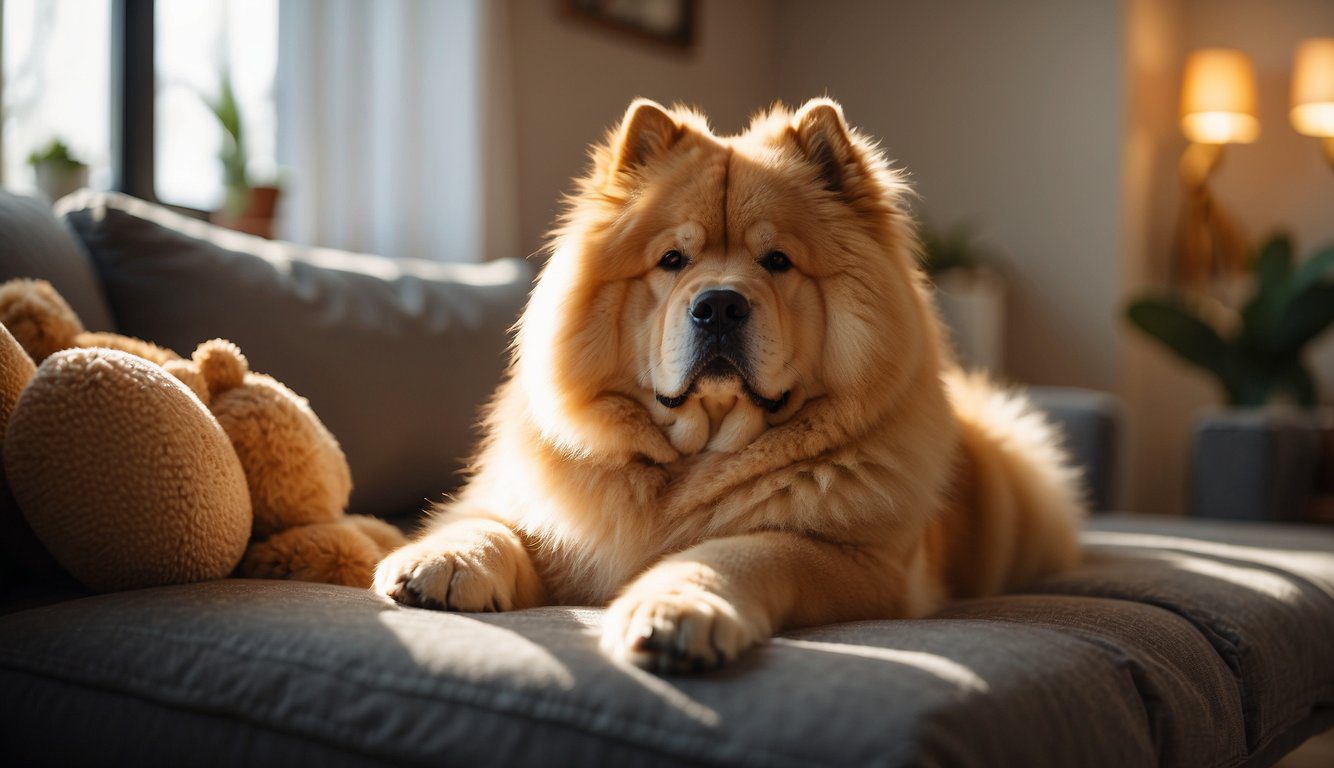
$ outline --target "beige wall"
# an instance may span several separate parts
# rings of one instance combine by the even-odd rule
[[[1110,318],[1117,293],[1119,263],[1118,136],[1122,126],[1119,4],[1113,0],[1025,0],[1010,3],[938,2],[703,0],[698,50],[688,54],[652,49],[563,19],[555,1],[513,0],[510,9],[515,68],[520,217],[523,247],[535,248],[557,209],[557,196],[585,163],[583,148],[616,120],[634,95],[698,104],[724,132],[739,129],[750,114],[779,95],[792,102],[827,92],[843,100],[850,120],[883,139],[889,152],[913,173],[925,211],[942,223],[971,218],[1002,248],[1012,269],[1012,315],[1007,340],[1010,372],[1021,381],[1115,387],[1116,333]]]
[[[1125,171],[1123,178],[1124,230],[1122,299],[1168,280],[1179,196],[1175,165],[1186,144],[1177,127],[1177,107],[1182,62],[1181,33],[1183,10],[1175,0],[1129,0],[1126,5],[1127,126],[1123,144]],[[1122,500],[1128,508],[1143,512],[1170,513],[1184,511],[1188,437],[1196,416],[1194,404],[1207,402],[1212,390],[1208,381],[1160,350],[1155,343],[1122,324],[1124,360],[1119,392],[1126,406],[1125,489]]]
[[[1003,3],[939,0],[935,2],[881,2],[870,0],[814,3],[792,0],[779,4],[778,76],[784,98],[795,100],[827,92],[843,102],[848,119],[881,139],[888,154],[911,173],[927,218],[938,225],[969,219],[1003,251],[1011,281],[1006,347],[1007,372],[1019,381],[1115,388],[1117,345],[1114,315],[1120,275],[1120,137],[1123,127],[1120,6],[1113,0],[1015,0]]]
[[[585,148],[618,120],[633,97],[644,96],[669,104],[676,101],[699,106],[712,118],[715,129],[731,132],[741,129],[750,114],[774,98],[772,45],[775,19],[771,0],[703,0],[696,48],[689,52],[654,47],[564,18],[559,0],[511,0],[508,11],[513,46],[521,244],[529,252],[537,248],[559,209],[559,195],[570,188],[569,181],[585,169]]]

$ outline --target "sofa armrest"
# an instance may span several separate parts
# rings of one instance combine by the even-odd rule
[[[1097,513],[1115,509],[1117,501],[1121,407],[1117,398],[1110,394],[1093,390],[1059,387],[1030,387],[1027,393],[1034,406],[1045,414],[1063,433],[1065,446],[1074,464],[1082,470],[1088,500],[1091,509]]]

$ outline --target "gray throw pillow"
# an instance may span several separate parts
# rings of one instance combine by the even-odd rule
[[[0,283],[17,277],[48,280],[76,312],[87,329],[93,331],[114,331],[111,316],[91,262],[66,226],[53,215],[50,207],[43,201],[0,190]]]
[[[219,336],[239,344],[255,371],[270,374],[304,396],[340,442],[351,464],[354,484],[351,506],[354,512],[391,516],[417,512],[459,483],[457,472],[472,449],[477,412],[501,379],[507,353],[507,336],[532,284],[528,264],[516,258],[478,265],[389,259],[269,241],[218,228],[125,195],[90,193],[66,199],[60,209],[91,255],[102,280],[119,331],[158,343],[187,356],[199,342]]]

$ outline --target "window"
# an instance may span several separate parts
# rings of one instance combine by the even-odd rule
[[[105,188],[112,184],[112,155],[110,131],[111,59],[111,0],[3,0],[3,44],[3,121],[0,125],[0,155],[0,183],[25,192],[35,188],[35,175],[28,161],[30,153],[41,151],[57,138],[68,146],[73,157],[90,165],[90,185]]]
[[[211,211],[224,206],[228,184],[220,154],[234,146],[209,105],[218,103],[225,82],[233,91],[240,120],[245,172],[249,184],[273,183],[276,176],[275,150],[276,120],[273,96],[277,56],[277,0],[219,0],[213,3],[196,0],[157,0],[155,12],[155,189],[158,199],[171,204]]]
[[[224,206],[227,188],[221,154],[233,145],[210,106],[218,101],[224,82],[230,84],[237,105],[244,153],[244,181],[255,185],[276,181],[274,80],[276,75],[278,0],[120,0],[127,13],[118,16],[111,0],[0,0],[3,28],[0,51],[3,80],[3,120],[0,124],[0,184],[24,192],[36,189],[36,175],[27,158],[59,139],[73,157],[90,165],[89,184],[98,189],[114,185],[179,206],[212,212]],[[117,126],[124,126],[122,147],[112,146]],[[117,49],[125,51],[125,60],[115,61]]]

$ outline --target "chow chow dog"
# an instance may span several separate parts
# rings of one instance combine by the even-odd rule
[[[1081,495],[1053,431],[1022,399],[957,370],[919,267],[905,183],[868,138],[848,127],[838,103],[816,98],[794,112],[778,106],[758,116],[740,136],[718,137],[697,112],[638,99],[599,147],[552,237],[551,254],[519,323],[511,369],[484,417],[484,437],[462,492],[438,508],[419,536],[378,565],[374,590],[405,605],[456,611],[500,611],[552,604],[608,605],[600,646],[611,657],[663,672],[712,668],[783,629],[850,620],[924,616],[953,598],[992,594],[1075,563]]]

